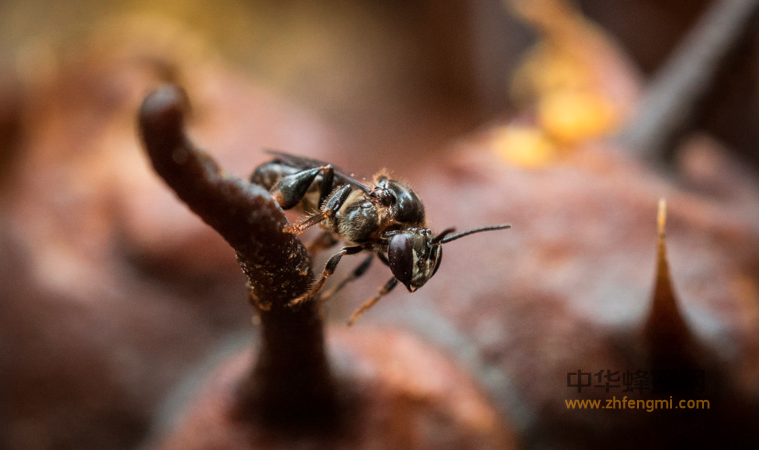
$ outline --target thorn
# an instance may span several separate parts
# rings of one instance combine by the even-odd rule
[[[665,239],[666,217],[666,198],[661,198],[658,203],[657,223],[658,241],[661,246]],[[666,249],[663,250],[666,252]]]
[[[678,306],[678,301],[673,289],[669,268],[666,246],[666,201],[662,198],[658,203],[657,226],[658,235],[657,244],[657,264],[652,305],[644,326],[644,338],[649,359],[652,366],[659,367],[665,366],[679,368],[691,365],[693,340],[691,332]]]

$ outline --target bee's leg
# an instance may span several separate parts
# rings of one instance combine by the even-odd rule
[[[286,166],[278,162],[273,161],[271,162],[265,163],[255,168],[255,169],[248,179],[252,183],[261,186],[269,190],[282,178],[298,171],[289,166]]]
[[[382,253],[381,252],[377,252],[376,254],[382,263],[386,265],[388,267],[390,267],[389,261],[388,261],[386,256]]]
[[[334,170],[331,165],[326,165],[322,175],[322,180],[319,200],[317,204],[320,209],[327,200],[333,190]]]
[[[287,225],[283,231],[288,233],[299,234],[322,221],[328,217],[333,216],[338,211],[350,194],[352,187],[346,184],[341,187],[329,196],[325,203],[322,207],[320,211],[312,215],[297,223]]]
[[[319,173],[325,174],[324,176],[330,179],[330,184],[332,184],[333,173],[333,169],[331,165],[324,166],[303,170],[283,177],[270,189],[270,193],[280,205],[285,210],[295,207],[303,198]]]
[[[320,295],[319,300],[321,302],[325,302],[349,283],[357,279],[366,273],[374,258],[374,254],[370,254],[362,263],[358,265],[350,275],[331,288]]]
[[[331,232],[323,232],[312,241],[306,245],[307,251],[312,255],[318,252],[329,248],[333,246],[339,242],[334,236]]]
[[[310,289],[307,293],[289,302],[289,306],[293,306],[307,301],[313,298],[322,288],[327,279],[333,274],[342,257],[341,256],[359,253],[364,249],[360,246],[355,246],[353,247],[345,247],[343,248],[329,259],[322,273],[319,278]]]
[[[394,277],[393,277],[381,288],[377,296],[374,297],[367,301],[358,308],[351,316],[348,322],[348,326],[352,326],[355,322],[363,313],[369,309],[380,300],[380,298],[392,291],[398,284],[398,280]]]

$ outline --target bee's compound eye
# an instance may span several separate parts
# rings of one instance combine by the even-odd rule
[[[389,265],[394,276],[404,285],[409,286],[412,279],[414,266],[413,261],[413,254],[412,237],[406,233],[398,233],[391,238],[388,249],[388,259]]]

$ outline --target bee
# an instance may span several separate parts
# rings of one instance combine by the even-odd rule
[[[320,296],[323,301],[366,272],[375,256],[391,270],[393,277],[381,287],[378,294],[361,305],[351,316],[349,325],[402,282],[409,292],[415,292],[436,274],[442,259],[442,245],[465,236],[479,232],[511,228],[509,224],[486,226],[454,234],[455,228],[448,228],[435,235],[427,225],[424,206],[420,198],[406,183],[391,179],[384,170],[375,175],[372,183],[359,182],[350,174],[328,163],[275,151],[267,151],[274,159],[257,167],[250,177],[250,181],[267,189],[284,210],[296,208],[307,215],[302,220],[286,226],[284,231],[298,235],[317,224],[323,232],[308,246],[309,251],[314,252],[331,247],[341,240],[346,245],[330,258],[320,276],[306,293],[290,302],[291,306],[314,299],[321,291],[326,281],[335,271],[342,257],[366,251],[369,255],[348,277]]]

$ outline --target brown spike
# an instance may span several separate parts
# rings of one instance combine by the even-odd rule
[[[657,259],[656,277],[652,305],[644,326],[644,334],[647,351],[651,364],[657,367],[667,366],[681,368],[685,365],[690,365],[692,350],[692,334],[680,311],[671,281],[667,256],[665,232],[666,222],[666,200],[660,199],[657,220],[658,224]]]

